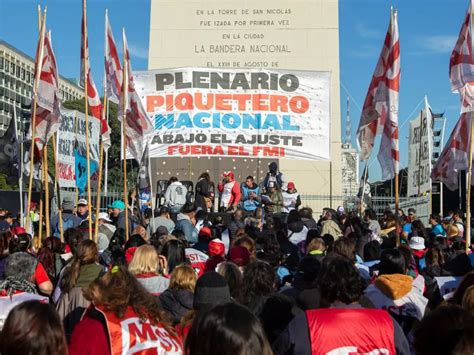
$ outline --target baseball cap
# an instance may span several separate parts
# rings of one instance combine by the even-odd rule
[[[123,201],[119,200],[115,200],[111,205],[108,205],[108,208],[117,209],[125,210],[125,205]]]
[[[80,205],[87,206],[88,204],[88,203],[86,199],[79,199],[77,203],[78,207]]]
[[[215,256],[224,256],[225,252],[225,246],[223,242],[219,239],[218,240],[217,238],[210,241],[208,247],[208,253],[210,257]]]
[[[287,187],[289,189],[295,189],[295,184],[292,182],[288,182]]]
[[[104,220],[108,222],[112,222],[112,221],[109,217],[109,216],[106,212],[103,212],[99,213],[99,220]]]
[[[421,250],[425,249],[425,241],[423,237],[415,237],[417,236],[410,238],[409,244],[410,248],[416,250]]]

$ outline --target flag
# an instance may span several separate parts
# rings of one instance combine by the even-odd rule
[[[55,56],[52,48],[51,31],[44,37],[43,56],[42,61],[39,67],[39,81],[37,93],[37,106],[35,124],[35,142],[39,150],[42,150],[43,146],[47,144],[52,135],[57,131],[60,125],[61,116],[60,111],[59,86],[59,78]]]
[[[108,13],[106,9],[105,18],[105,68],[107,96],[109,100],[119,104],[122,86],[122,69],[118,53],[113,34],[108,17]]]
[[[125,69],[124,80],[122,88],[123,89],[122,98],[125,102],[121,103],[125,110],[125,131],[127,147],[129,151],[135,159],[136,161],[140,163],[145,149],[146,135],[151,132],[153,125],[142,104],[140,98],[135,89],[127,41],[125,35],[125,31],[123,31],[123,39],[125,63],[124,64]]]
[[[150,145],[146,144],[141,163],[140,163],[138,179],[137,184],[139,206],[141,211],[144,212],[145,209],[151,207],[151,179],[149,173],[149,146]]]
[[[458,189],[458,174],[460,171],[468,169],[470,136],[471,118],[471,113],[462,113],[450,136],[448,141],[432,170],[431,177],[434,181],[444,183],[448,189],[453,190],[451,191]]]
[[[461,112],[466,112],[473,111],[472,106],[474,98],[474,62],[472,50],[472,1],[470,1],[468,9],[460,31],[459,36],[451,55],[449,67],[449,73],[452,91],[460,94],[461,104]]]
[[[368,172],[368,166],[366,165],[361,178],[358,196],[360,203],[360,209],[362,214],[366,209],[371,209],[372,207],[372,202],[371,189],[369,181]]]
[[[0,138],[0,171],[6,175],[10,176],[14,169],[13,168],[15,164],[17,164],[18,155],[17,152],[17,146],[16,131],[15,122],[14,118],[12,118],[7,129],[4,133]],[[14,106],[14,111],[16,108]]]
[[[75,167],[75,176],[76,186],[78,189],[80,194],[84,193],[87,186],[87,160],[85,152],[81,148],[76,140],[74,149]],[[98,163],[94,160],[90,160],[90,176],[91,178],[98,169]]]
[[[84,88],[87,84],[87,97],[89,110],[94,118],[100,120],[101,126],[101,136],[106,150],[111,145],[110,134],[110,128],[103,114],[102,104],[90,70],[89,53],[87,31],[87,21],[85,13],[86,5],[86,0],[83,0],[83,10],[81,28],[81,60],[80,83]]]
[[[398,130],[398,106],[400,75],[400,54],[398,30],[397,15],[396,11],[391,10],[390,22],[381,53],[366,96],[357,133],[357,138],[360,151],[361,160],[368,160],[372,151],[374,145],[375,137],[378,133],[382,133],[382,139],[378,155],[378,159],[382,168],[382,179],[392,179],[399,169]]]

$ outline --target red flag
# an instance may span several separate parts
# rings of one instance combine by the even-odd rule
[[[460,31],[459,36],[450,58],[449,72],[452,91],[461,94],[461,112],[468,112],[473,111],[472,106],[474,99],[474,62],[472,48],[472,18],[471,14],[472,8],[472,1],[470,1],[469,7]]]
[[[106,81],[107,95],[108,99],[118,104],[120,98],[122,86],[122,69],[118,53],[113,34],[108,17],[108,13],[106,10],[105,19],[105,67]]]
[[[107,150],[111,143],[110,136],[110,128],[106,120],[103,116],[102,104],[90,70],[89,53],[87,31],[87,20],[85,14],[85,0],[83,0],[83,10],[81,28],[81,65],[80,82],[82,86],[87,85],[87,97],[89,109],[93,117],[100,120],[101,130],[101,138]],[[87,83],[84,80],[86,77]]]
[[[126,113],[125,128],[128,150],[139,163],[141,162],[146,143],[146,135],[152,131],[153,127],[152,123],[146,112],[136,91],[134,84],[129,52],[125,32],[123,30],[123,38],[125,62],[124,67],[126,68],[123,80],[124,80],[124,84],[122,88],[127,88],[127,90],[123,90],[122,98],[125,102],[124,108]]]
[[[400,74],[400,53],[397,16],[397,12],[392,10],[388,29],[380,56],[368,90],[364,104],[357,134],[361,160],[366,160],[370,157],[374,144],[376,133],[382,133],[382,139],[378,155],[378,159],[382,168],[382,179],[391,179],[399,170],[398,127],[398,109]]]
[[[458,187],[458,174],[460,171],[468,169],[469,153],[471,118],[470,113],[462,113],[455,127],[452,132],[448,141],[432,170],[431,177],[433,181],[442,182],[451,190],[456,190]]]
[[[60,107],[57,66],[56,61],[52,47],[51,38],[51,32],[47,32],[49,33],[44,37],[43,56],[41,64],[39,67],[39,81],[37,95],[37,106],[35,124],[35,142],[40,151],[49,139],[58,129],[60,125]]]

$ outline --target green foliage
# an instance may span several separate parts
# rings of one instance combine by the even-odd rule
[[[19,186],[11,185],[8,183],[8,177],[6,174],[2,173],[0,173],[0,190],[16,190],[18,187]]]

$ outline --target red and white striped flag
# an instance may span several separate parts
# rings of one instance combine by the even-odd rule
[[[474,61],[472,49],[472,0],[471,0],[455,46],[451,55],[449,68],[449,72],[452,91],[460,94],[461,106],[461,112],[467,112],[474,111],[473,105],[474,99]]]
[[[121,93],[122,85],[122,69],[118,53],[113,34],[108,17],[108,13],[106,9],[105,18],[105,70],[106,80],[107,98],[115,103],[119,103]]]
[[[39,81],[37,95],[37,106],[35,124],[35,142],[40,151],[51,137],[58,129],[60,125],[61,116],[60,111],[59,84],[57,66],[55,56],[52,47],[51,36],[51,32],[44,36],[43,55],[41,65],[38,67],[39,71]]]
[[[141,163],[146,144],[146,135],[152,131],[153,125],[142,104],[140,98],[135,89],[129,51],[125,33],[123,30],[123,40],[125,60],[124,66],[125,70],[122,89],[122,100],[125,100],[125,105],[122,104],[126,112],[125,129],[128,150],[139,164]]]
[[[433,181],[442,182],[451,190],[457,190],[459,182],[458,179],[458,174],[460,171],[468,169],[469,153],[471,118],[470,113],[462,113],[455,127],[452,132],[448,141],[432,170],[431,177]]]
[[[397,16],[396,11],[391,10],[390,22],[381,53],[366,96],[357,133],[361,160],[368,160],[373,149],[375,138],[378,133],[382,133],[382,139],[378,155],[378,159],[381,165],[382,171],[382,179],[392,179],[399,170],[398,125],[398,110],[400,75],[400,53]]]
[[[87,97],[89,109],[93,117],[100,120],[101,128],[101,138],[106,150],[111,145],[110,134],[110,128],[103,114],[102,104],[90,70],[89,53],[87,31],[87,21],[85,13],[86,0],[83,0],[83,9],[81,29],[81,62],[80,83],[84,88],[87,84]],[[84,81],[87,80],[87,83]]]

